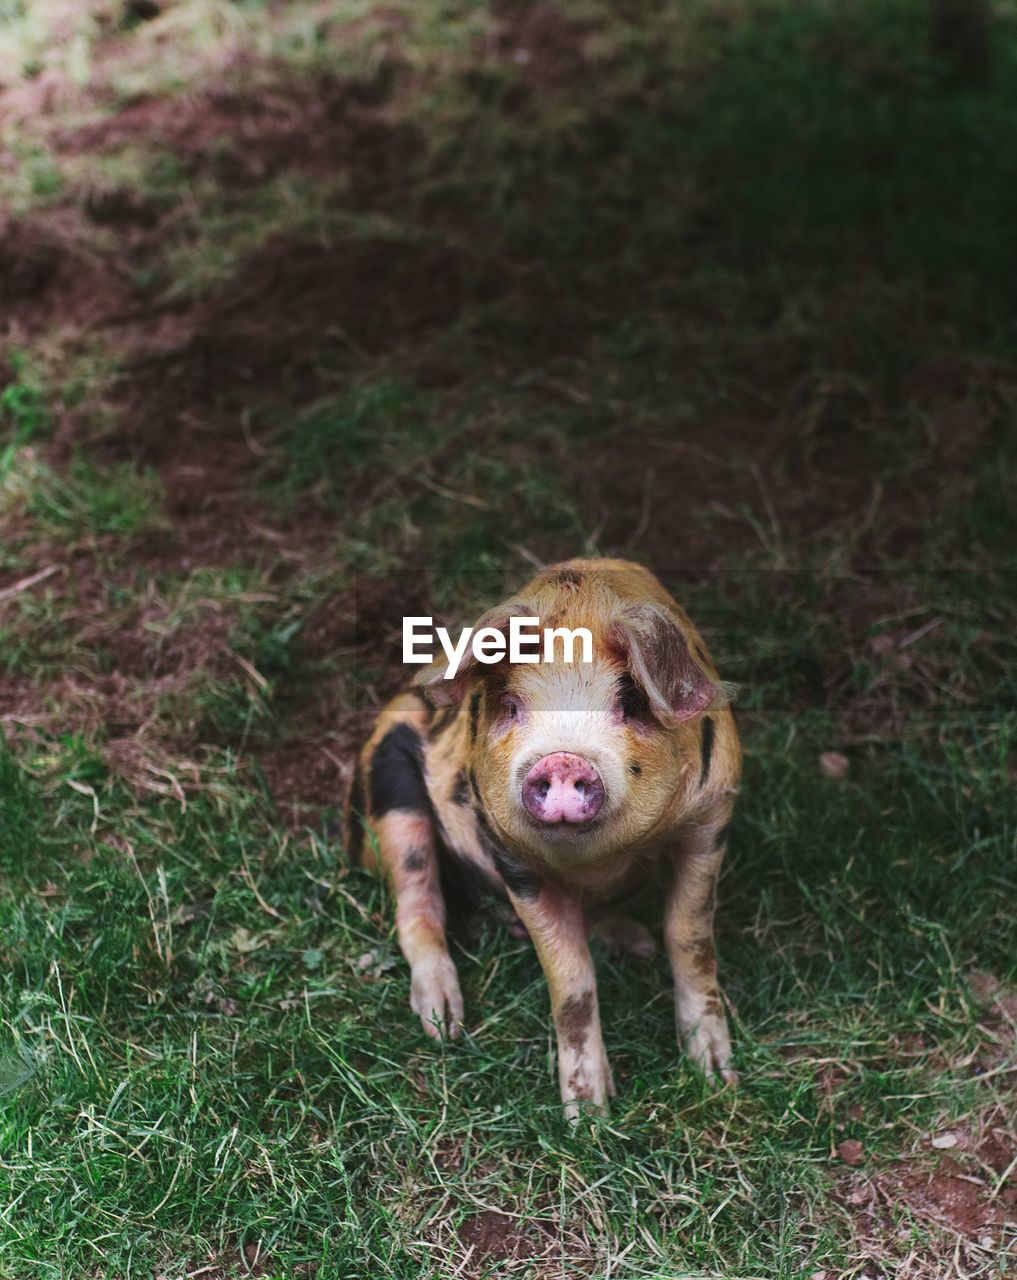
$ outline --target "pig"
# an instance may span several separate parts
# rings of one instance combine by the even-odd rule
[[[704,642],[689,618],[652,573],[635,563],[610,559],[572,559],[543,569],[511,599],[487,611],[475,625],[505,631],[512,616],[538,618],[544,627],[589,628],[593,662],[565,661],[564,644],[549,663],[480,662],[468,654],[451,680],[444,658],[421,669],[412,684],[384,707],[356,760],[346,805],[350,853],[357,864],[386,876],[394,896],[398,942],[410,969],[410,1005],[430,1037],[457,1037],[464,1019],[463,996],[447,940],[445,884],[453,875],[482,890],[506,896],[533,943],[549,986],[561,1097],[572,1120],[586,1107],[601,1112],[614,1092],[588,939],[591,910],[649,882],[665,882],[663,932],[673,975],[677,1034],[693,1064],[716,1082],[734,1083],[730,1039],[718,977],[713,922],[717,884],[741,771],[740,744],[729,703],[733,688],[720,680]],[[645,954],[654,944],[643,926],[609,917],[606,932]]]

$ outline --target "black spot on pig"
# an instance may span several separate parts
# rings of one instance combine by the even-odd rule
[[[629,721],[648,722],[652,715],[648,697],[627,671],[619,677],[617,684],[617,691],[618,703],[625,719]]]
[[[451,920],[462,918],[462,913],[456,910],[458,904],[469,907],[476,907],[493,898],[504,898],[504,890],[493,868],[487,869],[475,860],[462,855],[452,846],[446,845],[442,848],[439,858],[442,894],[449,908],[449,916]]]
[[[555,572],[551,578],[553,584],[565,590],[576,590],[583,584],[584,574],[580,571],[573,569],[562,569]]]
[[[430,815],[436,835],[436,850],[442,895],[446,903],[450,920],[463,919],[464,912],[481,906],[485,900],[495,897],[504,898],[504,887],[498,877],[487,849],[482,847],[485,863],[462,853],[450,839],[437,810],[432,810]]]
[[[451,799],[453,803],[461,806],[465,806],[469,804],[469,792],[466,771],[461,769],[456,778],[451,793]]]
[[[532,900],[538,896],[544,883],[539,875],[519,861],[498,845],[494,844],[489,849],[496,868],[506,886],[513,895],[525,900]]]
[[[440,709],[434,716],[427,730],[428,741],[433,741],[442,735],[455,718],[458,711],[457,705]]]
[[[422,847],[412,847],[403,859],[403,869],[409,873],[418,873],[427,867],[429,859],[428,851]]]
[[[420,734],[408,724],[398,724],[388,731],[378,744],[371,759],[370,782],[370,805],[372,816],[379,817],[394,810],[429,813],[431,808],[424,778],[422,745]]]
[[[567,1085],[569,1097],[579,1100],[594,1101],[594,1094],[592,1084],[584,1073],[581,1066],[577,1071],[570,1074]]]
[[[525,900],[532,900],[538,896],[543,886],[541,877],[503,847],[492,832],[477,793],[478,803],[474,810],[483,851],[492,861],[506,887],[512,894]],[[471,770],[471,780],[475,786]]]
[[[558,1028],[563,1039],[570,1048],[577,1051],[582,1049],[593,1017],[594,995],[593,991],[587,991],[579,995],[569,996],[562,1005],[558,1020]]]
[[[700,976],[706,976],[714,973],[716,966],[715,946],[712,937],[708,937],[699,941],[695,946],[693,963]]]
[[[708,778],[710,768],[715,735],[715,724],[711,717],[705,717],[702,723],[701,740],[701,771],[699,781],[700,787],[704,786]]]
[[[629,771],[636,776],[640,776],[642,772],[641,766],[634,762],[629,764]]]

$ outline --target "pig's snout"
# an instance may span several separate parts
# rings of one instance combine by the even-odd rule
[[[522,791],[523,802],[530,815],[539,822],[549,824],[562,822],[579,824],[591,820],[601,808],[604,798],[604,786],[596,769],[584,757],[568,752],[557,752],[541,758],[528,772],[523,782]]]

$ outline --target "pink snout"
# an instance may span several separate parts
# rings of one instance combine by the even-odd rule
[[[581,756],[568,752],[556,752],[542,758],[531,768],[523,782],[522,793],[523,802],[530,815],[539,822],[549,824],[562,822],[579,824],[591,820],[601,808],[604,798],[604,786],[595,768]]]

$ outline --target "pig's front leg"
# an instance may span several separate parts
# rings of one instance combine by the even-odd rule
[[[587,941],[586,920],[577,896],[558,886],[534,880],[509,890],[512,903],[533,942],[549,985],[552,1014],[557,1034],[558,1070],[561,1094],[569,1120],[579,1119],[585,1102],[605,1111],[608,1097],[614,1096],[614,1085],[602,1037],[594,968]]]
[[[411,1007],[420,1019],[425,1033],[433,1038],[459,1036],[464,1011],[457,971],[448,951],[445,930],[445,906],[441,891],[439,870],[430,818],[426,814],[407,811],[393,811],[371,824],[377,835],[381,859],[396,899],[396,922],[399,945],[411,969]]]
[[[693,1063],[709,1077],[726,1083],[735,1083],[737,1078],[731,1066],[731,1044],[718,981],[713,922],[717,880],[725,848],[730,810],[725,808],[682,831],[673,856],[665,920],[666,944],[674,976],[677,1031]]]

